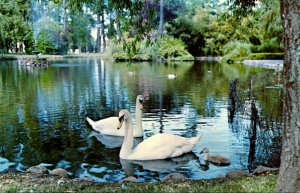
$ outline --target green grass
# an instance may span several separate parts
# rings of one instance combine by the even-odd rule
[[[284,53],[251,53],[250,55],[249,53],[248,59],[254,59],[258,60],[267,59],[283,59],[284,57]]]
[[[60,185],[57,184],[59,177],[47,175],[39,176],[35,176],[31,174],[24,173],[20,174],[9,173],[0,175],[0,188],[1,192],[90,192],[107,192],[111,193],[116,192],[136,192],[134,193],[143,192],[176,192],[180,193],[195,192],[275,192],[275,188],[277,176],[273,174],[271,174],[264,176],[242,177],[234,179],[228,179],[224,178],[209,180],[172,181],[151,183],[146,182],[142,183],[124,183],[123,185],[116,183],[107,183],[85,182],[78,182],[67,178],[64,183]]]

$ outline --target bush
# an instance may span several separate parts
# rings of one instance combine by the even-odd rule
[[[234,61],[235,60],[242,60],[246,57],[251,53],[251,44],[246,43],[238,41],[232,41],[228,43],[223,47],[223,54],[222,61],[226,61],[230,60]]]
[[[113,45],[109,46],[112,47],[108,49],[110,52],[115,51],[117,52],[111,54],[115,60],[120,61],[128,60],[147,61],[155,59],[159,59],[163,58],[164,59],[169,60],[190,61],[195,59],[185,48],[184,42],[179,39],[173,37],[164,37],[159,41],[161,42],[145,40],[138,42],[133,41],[129,39],[126,43],[122,43],[117,46],[113,48]],[[120,48],[123,47],[123,49]]]
[[[160,46],[160,56],[168,60],[194,60],[194,57],[185,49],[185,45],[183,41],[179,39],[173,38],[175,37],[165,37],[161,39]]]
[[[112,55],[115,60],[118,61],[126,61],[130,59],[126,53],[124,52],[117,52]]]

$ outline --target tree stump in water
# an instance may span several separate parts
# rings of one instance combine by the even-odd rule
[[[24,63],[24,66],[33,67],[43,67],[48,66],[48,60],[45,58],[29,58],[31,59],[26,59]]]

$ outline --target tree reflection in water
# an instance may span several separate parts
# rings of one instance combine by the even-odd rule
[[[240,81],[236,79],[232,80],[230,84],[228,108],[228,120],[233,133],[248,147],[248,163],[247,167],[250,173],[259,165],[263,165],[271,167],[279,167],[280,163],[281,145],[282,143],[281,138],[283,121],[282,118],[282,94],[283,90],[278,78],[281,75],[277,72],[275,75],[270,72],[265,73],[260,73],[253,76],[247,81]]]

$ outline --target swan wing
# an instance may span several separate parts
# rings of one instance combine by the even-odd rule
[[[135,160],[150,160],[163,159],[180,156],[181,155],[190,151],[194,146],[188,138],[185,138],[180,136],[164,133],[160,134],[157,134],[145,140],[136,147],[128,158],[128,159]]]

